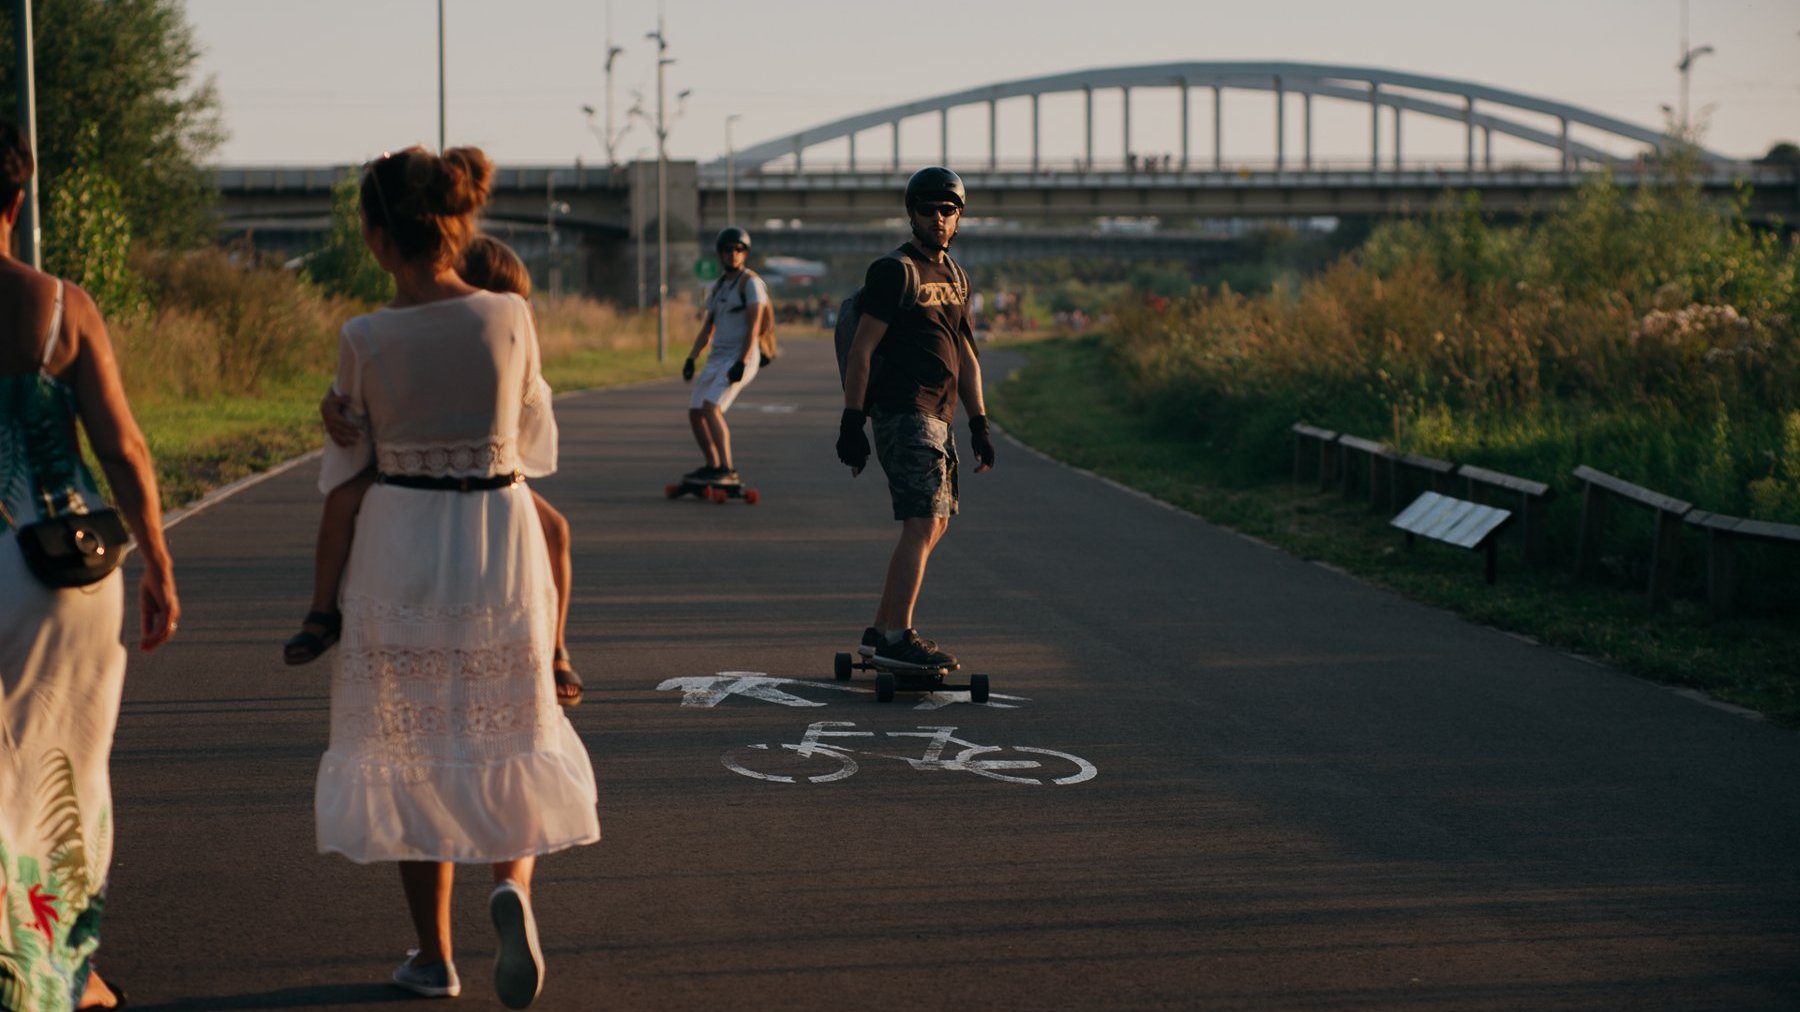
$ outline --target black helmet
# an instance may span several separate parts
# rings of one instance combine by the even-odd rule
[[[966,208],[966,195],[964,185],[960,177],[948,168],[937,166],[931,166],[919,170],[910,177],[905,192],[905,205],[909,210],[921,203],[936,201],[946,201],[954,204],[959,208]]]
[[[742,228],[735,226],[728,226],[719,232],[715,241],[715,250],[721,250],[730,245],[741,243],[747,250],[751,245],[751,239],[748,232]]]

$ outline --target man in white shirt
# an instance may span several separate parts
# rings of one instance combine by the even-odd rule
[[[729,430],[723,416],[743,387],[755,376],[760,366],[759,337],[774,327],[772,305],[764,281],[746,266],[751,238],[744,229],[732,225],[719,232],[715,245],[723,273],[709,290],[704,317],[693,347],[683,365],[683,380],[693,380],[697,358],[710,342],[713,347],[690,398],[689,420],[706,464],[685,476],[691,480],[718,483],[739,480],[733,464]]]

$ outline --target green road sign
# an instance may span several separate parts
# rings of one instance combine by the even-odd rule
[[[702,256],[694,262],[694,271],[697,278],[704,281],[711,281],[717,279],[722,272],[716,257]]]

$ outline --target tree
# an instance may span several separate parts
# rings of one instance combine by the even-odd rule
[[[363,240],[361,232],[359,176],[354,172],[348,174],[333,187],[330,225],[322,245],[307,256],[305,269],[308,277],[328,292],[372,303],[389,301],[394,295],[392,278],[381,268]]]
[[[98,130],[91,124],[80,133],[75,167],[60,175],[45,204],[45,233],[44,266],[48,271],[83,286],[110,317],[126,314],[145,306],[144,285],[128,262],[132,236],[118,183],[97,168]]]
[[[180,0],[33,0],[38,136],[37,165],[41,192],[54,195],[60,178],[78,167],[114,181],[132,235],[155,247],[182,246],[209,239],[213,187],[202,167],[224,138],[213,82],[193,80],[199,52]],[[11,100],[18,88],[12,3],[0,10],[0,95]],[[89,159],[81,158],[82,137],[91,126],[98,140]]]

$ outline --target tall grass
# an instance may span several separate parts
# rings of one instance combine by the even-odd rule
[[[1573,493],[1569,471],[1582,462],[1719,512],[1800,523],[1800,246],[1794,237],[1748,225],[1737,207],[1710,207],[1679,170],[1661,184],[1627,191],[1601,176],[1540,221],[1504,226],[1483,215],[1475,196],[1446,197],[1428,218],[1379,225],[1364,245],[1309,279],[1258,296],[1201,288],[1167,305],[1142,297],[1119,306],[1112,350],[1129,393],[1168,426],[1217,449],[1245,482],[1267,478],[1283,467],[1290,422],[1302,420],[1395,443],[1402,448],[1536,478]],[[1552,519],[1554,547],[1572,546],[1578,496],[1564,494]],[[1619,553],[1618,568],[1630,572],[1647,552],[1630,547]],[[1622,516],[1629,541],[1648,536]]]

